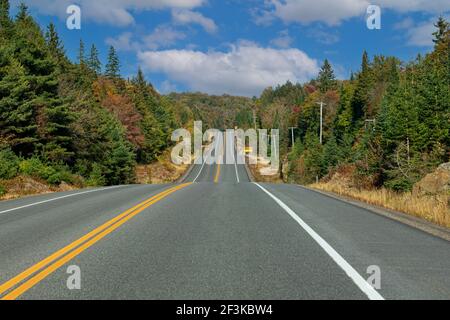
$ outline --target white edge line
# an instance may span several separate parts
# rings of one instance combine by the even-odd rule
[[[362,292],[366,294],[370,300],[385,300],[373,287],[369,285],[363,277],[334,249],[318,234],[305,222],[291,209],[279,199],[263,187],[257,183],[253,183],[256,185],[267,194],[280,206],[312,237],[322,248],[338,265],[353,281],[359,288]]]
[[[206,159],[204,159],[203,164],[199,172],[196,177],[193,181],[193,183],[196,183],[197,180],[200,176],[207,161],[209,157],[208,156],[204,158]]]
[[[113,186],[113,187],[91,190],[86,191],[67,195],[42,201],[33,203],[26,205],[6,210],[2,211],[0,211],[0,214],[2,214],[22,209],[42,204],[50,202],[67,198],[76,196],[90,193],[103,191],[117,188],[124,187],[125,186]]]

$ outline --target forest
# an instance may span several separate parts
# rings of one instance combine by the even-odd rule
[[[304,85],[288,83],[277,87],[266,89],[256,103],[259,126],[267,128],[280,128],[282,153],[285,157],[282,177],[285,181],[310,184],[331,175],[337,171],[352,176],[354,186],[358,188],[375,188],[384,187],[398,192],[410,191],[416,182],[441,164],[449,161],[450,148],[450,25],[443,17],[435,25],[433,51],[424,56],[418,55],[414,61],[403,62],[394,57],[376,56],[370,58],[367,52],[363,53],[360,71],[352,74],[349,80],[337,80],[330,64],[326,59],[317,78]],[[320,144],[320,105],[323,101],[323,140]],[[295,128],[295,142],[292,146],[290,128]]]
[[[282,179],[286,182],[309,184],[339,171],[350,172],[357,188],[386,188],[396,191],[410,191],[416,182],[439,165],[450,160],[450,25],[443,17],[437,21],[432,52],[406,63],[394,57],[362,55],[361,69],[346,80],[337,80],[331,65],[326,59],[317,78],[303,85],[291,82],[264,90],[260,97],[211,96],[201,93],[185,93],[159,94],[139,68],[132,79],[121,78],[120,59],[114,47],[109,48],[107,61],[101,63],[96,45],[80,42],[77,61],[70,61],[53,23],[43,30],[30,15],[26,6],[22,3],[15,18],[10,16],[9,0],[0,0],[0,195],[7,191],[2,182],[22,176],[32,177],[53,185],[65,183],[81,187],[135,183],[135,166],[151,163],[172,146],[169,135],[176,128],[192,128],[194,120],[203,120],[205,128],[261,127],[281,129]],[[320,102],[324,105],[322,144],[320,140]],[[292,142],[290,128],[295,128]]]
[[[120,62],[114,47],[109,48],[108,60],[104,66],[99,59],[99,53],[94,43],[88,47],[81,40],[76,63],[69,60],[54,25],[50,24],[44,32],[29,14],[26,5],[20,5],[18,13],[14,18],[10,17],[9,0],[0,0],[0,180],[7,180],[22,175],[30,176],[56,186],[62,182],[79,186],[96,186],[133,183],[136,164],[153,162],[169,146],[171,129],[187,126],[192,119],[192,113],[187,107],[158,94],[151,84],[146,81],[143,72],[139,70],[134,78],[125,80],[120,75]],[[0,185],[0,193],[7,191]]]

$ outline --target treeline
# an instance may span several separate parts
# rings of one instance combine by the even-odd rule
[[[168,96],[172,101],[188,106],[192,113],[195,120],[198,121],[202,121],[204,129],[219,129],[221,130],[232,129],[236,126],[240,128],[246,129],[253,126],[254,120],[252,109],[254,102],[252,99],[244,97],[239,97],[227,95],[219,96],[213,96],[198,92],[196,93],[173,93]]]
[[[436,24],[434,36],[434,51],[424,56],[419,56],[413,61],[405,63],[394,57],[375,56],[371,60],[367,53],[363,53],[361,69],[346,81],[337,81],[329,61],[324,62],[318,78],[305,85],[287,83],[282,86],[267,89],[258,101],[258,117],[261,127],[280,128],[282,152],[285,156],[284,179],[304,183],[312,183],[318,178],[323,178],[339,168],[351,166],[355,169],[352,174],[359,187],[371,188],[384,186],[397,191],[407,191],[422,177],[441,163],[449,161],[450,149],[450,38],[449,23],[441,17]],[[324,102],[323,144],[320,143],[320,102]],[[292,148],[289,127],[295,127],[295,143]]]
[[[125,80],[120,77],[120,61],[113,47],[109,50],[107,63],[103,66],[97,49],[94,44],[87,49],[81,40],[77,62],[71,62],[66,55],[63,45],[52,23],[44,32],[29,14],[26,6],[22,3],[15,18],[10,18],[10,5],[8,0],[0,0],[0,179],[11,179],[20,174],[43,179],[52,184],[64,182],[81,185],[110,185],[134,182],[135,164],[152,162],[170,146],[170,136],[172,129],[189,126],[193,119],[192,111],[186,106],[158,94],[139,69],[135,78]]]

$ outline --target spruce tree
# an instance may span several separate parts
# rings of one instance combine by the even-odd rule
[[[356,125],[362,121],[364,116],[367,111],[369,102],[369,94],[372,84],[372,75],[370,63],[367,52],[364,51],[362,60],[362,64],[360,73],[358,74],[356,87],[352,102],[353,124]]]
[[[319,75],[317,81],[319,84],[320,89],[322,93],[324,93],[330,90],[332,90],[336,89],[337,84],[333,69],[331,65],[327,59],[325,59],[324,63],[319,73]]]
[[[437,29],[433,34],[434,37],[433,42],[437,45],[444,41],[448,41],[448,37],[449,35],[448,33],[450,25],[441,15],[438,20],[434,25]]]
[[[112,45],[109,50],[108,57],[108,64],[107,62],[105,73],[108,78],[113,79],[118,79],[120,76],[120,62],[117,54],[115,49]]]
[[[10,10],[10,5],[9,0],[0,0],[0,35],[7,33],[11,31],[11,27]]]
[[[69,125],[73,120],[67,106],[58,95],[58,75],[56,62],[50,54],[47,43],[38,24],[27,14],[26,6],[21,6],[15,25],[16,32],[14,44],[15,48],[14,58],[21,70],[17,75],[23,79],[18,79],[18,83],[23,82],[25,86],[23,91],[17,94],[19,107],[11,120],[20,119],[22,127],[29,128],[27,133],[20,129],[16,135],[23,142],[15,149],[25,155],[38,151],[43,151],[49,159],[57,161],[66,160],[71,156],[71,142]],[[18,91],[14,90],[9,95],[14,95]],[[37,138],[40,143],[34,143]]]
[[[91,47],[89,56],[88,61],[88,67],[98,75],[101,74],[101,62],[99,59],[99,54],[98,50],[94,44]]]
[[[85,47],[84,43],[82,39],[80,39],[78,55],[77,57],[79,65],[81,66],[85,65]]]
[[[52,56],[55,60],[58,65],[58,67],[62,67],[62,64],[66,63],[65,62],[65,52],[64,47],[61,40],[60,39],[55,26],[53,23],[50,23],[47,28],[47,30],[45,36],[49,51]]]
[[[28,8],[22,1],[19,5],[18,10],[18,12],[16,16],[16,21],[22,21],[29,17],[28,14]]]

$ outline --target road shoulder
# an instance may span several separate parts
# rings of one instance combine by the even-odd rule
[[[353,199],[349,197],[342,196],[329,192],[315,189],[300,185],[297,186],[306,190],[312,191],[323,195],[343,202],[352,205],[372,212],[376,214],[390,219],[407,225],[437,237],[441,238],[445,240],[450,241],[450,230],[444,227],[439,226],[420,218],[385,208],[372,205]]]

